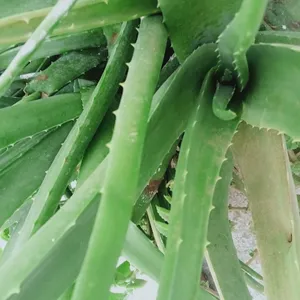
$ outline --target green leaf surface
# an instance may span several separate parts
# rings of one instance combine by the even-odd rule
[[[157,12],[157,2],[154,0],[109,0],[107,5],[104,1],[89,0],[85,3],[85,0],[81,3],[84,4],[80,9],[73,9],[68,14],[54,31],[52,35],[61,35],[74,33],[104,26],[134,19]],[[38,1],[28,0],[29,6],[18,13],[9,15],[10,10],[7,10],[5,15],[0,20],[0,46],[6,46],[26,41],[30,34],[40,23],[49,12],[49,3],[52,7],[55,1],[48,1],[47,7],[42,3],[45,1]],[[37,8],[42,5],[42,9]],[[95,4],[89,4],[93,1]],[[5,10],[1,9],[2,13]]]
[[[49,129],[67,122],[78,117],[82,110],[82,106],[80,96],[79,94],[63,94],[65,95],[54,96],[50,98],[35,101],[1,109],[0,112],[0,126],[1,130],[0,135],[0,148],[6,147],[25,137],[32,136],[36,133]]]
[[[60,261],[49,256],[50,262],[46,265],[50,268],[53,266],[54,270],[61,270],[56,274],[62,274],[62,279],[54,275],[55,280],[39,280],[43,277],[33,277],[28,289],[32,292],[36,293],[40,292],[44,293],[45,289],[36,289],[44,283],[51,290],[43,296],[50,295],[50,291],[55,292],[62,284],[62,288],[58,293],[59,295],[72,284],[78,274],[85,251],[79,255],[75,252],[81,250],[84,244],[86,249],[88,240],[84,241],[83,237],[89,238],[89,234],[85,231],[80,239],[78,231],[68,242],[73,243],[70,248],[56,245],[60,239],[67,231],[71,233],[77,219],[93,199],[103,184],[103,180],[107,165],[107,158],[76,192],[73,196],[26,244],[22,249],[22,255],[16,254],[7,261],[0,270],[0,296],[5,300],[12,292],[18,292],[22,283],[51,250],[57,249],[56,255],[62,255],[62,249],[66,249],[66,254]],[[174,143],[186,127],[188,117],[194,108],[199,89],[205,75],[216,62],[215,45],[205,45],[194,52],[188,60],[180,67],[173,80],[170,88],[159,93],[160,100],[153,111],[148,122],[148,132],[145,144],[142,165],[144,169],[140,174],[139,183],[136,194],[137,199],[142,191],[159,166],[159,165]],[[128,260],[150,276],[158,281],[161,261],[155,258],[161,256],[158,250],[152,252],[152,256],[146,251],[151,243],[147,238],[143,243],[135,240],[131,243],[125,242],[124,247],[127,247],[126,256]],[[78,259],[77,272],[70,280],[71,272],[70,267],[65,265],[71,258]],[[92,227],[97,207],[92,205],[88,207],[92,215],[86,216]],[[48,269],[44,273],[52,279],[53,269]],[[206,298],[201,299],[214,299],[206,292]],[[71,260],[70,265],[75,268],[75,264]],[[138,236],[136,230],[130,233]],[[52,264],[57,261],[57,266]],[[19,269],[14,268],[17,264]],[[85,229],[88,225],[83,225]],[[20,296],[22,300],[26,298]],[[183,84],[186,88],[182,89]]]
[[[92,49],[78,52],[71,52],[64,55],[54,62],[46,69],[38,74],[38,76],[34,79],[27,85],[26,90],[28,93],[37,92],[43,92],[50,95],[57,91],[70,82],[86,72],[91,69],[95,67],[102,61],[106,58],[106,53],[98,49],[90,50]]]
[[[10,165],[20,158],[36,145],[50,133],[51,133],[51,129],[47,132],[42,132],[37,134],[32,137],[25,138],[19,141],[12,146],[5,149],[2,149],[3,151],[0,156],[0,176],[3,174]]]
[[[267,6],[268,0],[243,0],[240,8],[233,19],[221,34],[218,39],[218,48],[220,64],[222,69],[232,71],[235,75],[240,90],[243,90],[247,83],[249,78],[249,73],[246,55],[249,48],[254,42],[256,34],[259,29],[261,23]]]
[[[274,129],[282,133],[289,135],[293,140],[300,141],[300,132],[298,124],[299,119],[300,103],[299,99],[300,87],[296,80],[300,75],[300,52],[285,47],[270,45],[256,45],[251,47],[248,53],[248,61],[251,77],[244,94],[238,96],[239,100],[243,100],[243,106],[242,119],[253,126],[261,128]]]
[[[80,273],[76,283],[72,299],[93,299],[97,297],[103,299],[107,298],[115,266],[123,245],[132,210],[134,204],[145,137],[147,130],[147,122],[153,97],[158,80],[167,41],[167,34],[159,16],[142,19],[137,42],[134,47],[135,49],[126,80],[123,86],[123,93],[119,109],[116,113],[116,121],[110,148],[110,153],[106,175],[102,190],[101,204],[98,211],[86,256]],[[105,270],[100,279],[97,275],[101,270]],[[109,248],[109,255],[106,254]],[[121,212],[117,213],[120,208]]]
[[[115,121],[115,116],[110,109],[105,116],[93,138],[85,152],[81,165],[78,179],[77,183],[77,187],[80,187],[90,174],[92,174],[99,164],[101,164],[109,152],[109,148],[107,146],[111,140],[113,132]]]
[[[38,50],[33,53],[31,60],[35,60],[46,57],[55,55],[62,54],[69,51],[89,48],[102,47],[106,46],[106,41],[101,28],[100,29],[96,29],[78,33],[49,38],[45,40]],[[20,49],[22,47],[20,46],[5,51],[0,54],[0,70],[6,68]]]
[[[215,83],[213,79],[213,72],[210,72],[205,80],[198,98],[196,109],[191,117],[182,143],[176,172],[169,226],[166,255],[160,281],[158,300],[192,299],[196,292],[199,284],[203,257],[207,242],[207,231],[210,212],[213,208],[212,201],[221,166],[225,160],[225,156],[239,121],[239,117],[231,121],[224,121],[217,118],[212,112],[212,102],[215,91]]]
[[[14,80],[20,73],[26,65],[32,56],[32,55],[39,47],[43,42],[48,35],[50,35],[55,27],[59,22],[70,10],[73,6],[77,0],[58,0],[51,10],[34,31],[29,37],[25,43],[18,52],[9,65],[1,75],[0,78],[0,96],[4,95],[7,90]]]
[[[182,62],[200,45],[206,43],[215,42],[228,23],[230,22],[239,8],[242,0],[235,0],[231,1],[223,0],[191,0],[187,1],[177,0],[159,0],[159,6],[162,11],[166,25],[170,34],[172,45],[180,62]]]
[[[131,22],[122,26],[122,33],[118,41],[118,46],[114,48],[114,53],[111,57],[100,80],[92,94],[90,99],[86,104],[82,113],[78,119],[52,164],[36,196],[36,200],[33,204],[19,236],[19,247],[50,218],[55,212],[59,202],[68,184],[71,177],[82,157],[99,124],[106,113],[118,90],[120,81],[123,77],[126,70],[125,61],[131,53],[131,43],[136,37],[135,22]]]
[[[36,140],[36,144],[31,144],[32,147],[18,158],[14,157],[15,160],[11,163],[1,172],[0,179],[0,226],[19,208],[21,204],[37,190],[42,182],[54,159],[62,144],[66,138],[74,123],[71,122],[66,124],[54,131],[46,135],[34,137],[31,139]],[[4,153],[0,158],[4,156],[8,157],[8,153]],[[19,148],[18,143],[14,147]]]
[[[156,228],[160,234],[166,237],[168,237],[168,232],[169,228],[168,224],[162,222],[156,221],[155,220],[155,224],[154,222]]]
[[[169,222],[170,213],[168,209],[162,207],[156,206],[156,209],[158,214],[165,222]]]
[[[300,44],[300,32],[288,31],[260,31],[256,36],[255,42],[258,43],[283,44],[290,45],[295,45],[299,46]]]
[[[249,125],[241,124],[238,133],[235,137],[233,151],[235,159],[244,181],[246,193],[250,203],[255,232],[263,273],[266,298],[276,300],[287,298],[293,300],[299,299],[299,288],[300,272],[299,268],[300,250],[299,236],[300,232],[300,223],[299,212],[295,190],[285,145],[284,136],[273,130],[268,131],[264,129],[253,128]]]
[[[207,237],[209,244],[207,247],[206,257],[219,294],[221,299],[233,299],[248,300],[252,299],[247,288],[237,255],[231,234],[231,230],[228,218],[228,200],[229,188],[232,175],[233,163],[231,151],[228,151],[227,156],[228,160],[223,163],[220,175],[221,179],[217,182],[213,198],[213,204],[214,208],[210,214]]]
[[[16,103],[20,100],[20,98],[14,97],[7,97],[4,96],[0,97],[0,109],[10,106],[14,105]]]

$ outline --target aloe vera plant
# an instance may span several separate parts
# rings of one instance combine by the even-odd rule
[[[300,141],[299,117],[300,37],[298,27],[300,6],[298,1],[224,0],[199,1],[193,0],[45,0],[12,0],[1,3],[0,22],[0,172],[0,229],[6,245],[0,257],[0,300],[65,299],[71,300],[117,299],[122,296],[111,289],[117,282],[136,289],[141,282],[131,273],[128,261],[117,268],[118,258],[122,255],[136,268],[159,283],[157,300],[244,300],[252,299],[252,289],[256,290],[270,300],[299,300],[300,260],[300,221],[296,187],[299,181]],[[238,258],[228,218],[228,195],[233,176],[249,201],[262,271],[262,276]],[[204,285],[202,281],[207,271],[212,278]],[[205,260],[209,271],[202,267]]]

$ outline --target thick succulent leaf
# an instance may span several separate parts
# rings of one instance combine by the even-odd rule
[[[51,130],[50,130],[46,132],[42,132],[37,134],[32,137],[25,138],[19,141],[12,146],[5,149],[3,149],[3,153],[1,153],[0,158],[0,175],[13,163],[17,160],[21,158],[22,156],[36,145],[44,138],[49,134],[51,133]]]
[[[226,156],[229,159],[223,164],[220,174],[221,179],[216,185],[213,198],[213,203],[214,208],[210,214],[207,237],[209,244],[207,247],[206,257],[215,283],[221,299],[235,299],[248,300],[252,299],[247,288],[238,258],[231,234],[231,230],[228,218],[228,199],[229,187],[232,175],[233,163],[231,152],[229,150]]]
[[[168,234],[167,247],[164,264],[160,280],[160,285],[157,300],[191,299],[196,292],[200,280],[202,261],[207,242],[207,231],[210,212],[213,208],[212,201],[217,181],[220,179],[219,174],[234,133],[239,122],[239,118],[229,121],[225,121],[216,117],[212,110],[212,102],[215,91],[215,84],[212,71],[207,77],[202,87],[195,110],[190,119],[181,147],[175,178]]]
[[[43,137],[41,140],[39,136],[31,138],[34,140],[37,139],[37,144],[35,145],[18,159],[17,159],[1,172],[0,179],[0,226],[9,218],[20,205],[38,189],[62,144],[66,138],[73,125],[73,122],[66,124]],[[14,147],[18,147],[17,143]]]
[[[3,253],[1,257],[0,264],[7,260],[8,258],[11,254],[18,236],[18,233],[22,226],[28,214],[28,212],[32,204],[33,198],[32,196],[24,202],[18,209],[16,209],[12,216],[8,219],[6,221],[2,226],[1,230],[9,229],[10,238],[5,246]]]
[[[242,0],[235,0],[231,1],[223,0],[191,0],[187,1],[177,0],[159,0],[159,6],[162,11],[166,25],[170,34],[172,44],[179,60],[182,62],[200,45],[206,43],[215,42],[228,23],[230,22],[239,8]]]
[[[287,153],[285,143],[284,136],[273,130],[269,130],[254,128],[243,123],[239,128],[239,132],[234,139],[234,145],[233,150],[234,156],[244,181],[246,193],[248,197],[250,204],[260,259],[262,263],[265,291],[267,298],[276,300],[283,299],[289,299],[294,300],[299,299],[300,290],[298,282],[300,281],[300,271],[299,267],[300,263],[300,221],[298,205]]]
[[[21,73],[22,70],[27,64],[33,54],[39,47],[43,42],[48,35],[50,35],[55,27],[61,20],[70,10],[74,5],[77,0],[59,0],[55,5],[33,32],[29,37],[25,43],[20,49],[9,65],[1,75],[0,78],[0,96],[4,95],[17,76]]]
[[[107,44],[101,28],[68,35],[64,35],[50,38],[46,39],[36,52],[32,55],[31,60],[34,60],[50,56],[61,54],[73,50],[77,50],[81,49],[99,47],[103,47]],[[0,70],[6,68],[20,49],[22,47],[20,46],[5,51],[0,54]]]
[[[246,54],[249,48],[254,42],[256,34],[261,24],[268,1],[269,0],[243,0],[241,7],[235,17],[221,34],[218,40],[218,48],[220,64],[222,69],[232,71],[235,75],[239,88],[242,90],[248,82],[249,76]]]
[[[75,79],[89,70],[95,67],[102,61],[106,58],[106,53],[97,49],[91,50],[76,52],[71,52],[64,55],[54,62],[46,69],[39,73],[37,77],[34,79],[27,85],[26,90],[28,93],[39,92],[43,92],[49,95],[57,91],[71,81]]]
[[[16,103],[21,99],[17,97],[7,97],[3,96],[1,97],[0,98],[0,109],[10,106],[14,105]]]
[[[15,15],[21,14],[28,11],[29,12],[33,12],[36,10],[41,10],[46,11],[43,13],[48,13],[51,9],[57,2],[57,0],[46,0],[42,1],[30,0],[25,0],[21,2],[17,0],[13,0],[8,2],[4,0],[1,4],[1,5],[3,9],[0,14],[0,18],[11,16],[17,14]],[[86,5],[90,5],[94,3],[101,2],[105,2],[102,0],[78,0],[76,5],[73,9],[79,8]]]
[[[51,217],[55,212],[59,202],[68,184],[71,177],[82,157],[99,124],[106,113],[117,92],[119,87],[119,83],[122,79],[126,70],[125,62],[132,53],[131,42],[135,40],[136,34],[136,23],[135,21],[122,25],[122,33],[118,40],[117,47],[114,48],[114,52],[106,66],[105,70],[84,109],[74,126],[56,157],[47,174],[36,196],[36,200],[33,204],[19,236],[19,247]]]
[[[156,209],[158,214],[165,222],[169,222],[170,213],[169,210],[162,207],[156,206]]]
[[[300,141],[299,119],[300,103],[299,95],[300,93],[300,86],[297,81],[300,75],[300,52],[295,50],[284,47],[271,45],[256,45],[251,47],[248,53],[248,61],[251,77],[243,94],[238,96],[238,100],[243,100],[243,106],[242,119],[252,125],[260,128],[275,129],[282,133],[285,133],[295,140]]]
[[[168,237],[168,232],[169,228],[168,224],[158,221],[154,221],[156,222],[154,223],[155,227],[161,235],[162,235],[166,237]]]
[[[153,111],[148,123],[148,132],[144,149],[142,165],[144,169],[141,173],[139,183],[136,194],[137,199],[163,159],[179,136],[184,130],[186,126],[188,117],[192,111],[195,105],[195,101],[201,84],[207,71],[216,63],[215,45],[205,45],[194,52],[188,60],[179,69],[170,88],[159,95],[161,95],[161,101],[158,101],[159,105]],[[61,249],[55,247],[62,236],[74,226],[78,217],[94,198],[101,187],[103,183],[103,178],[107,167],[105,159],[103,162],[81,187],[76,191],[71,200],[66,203],[58,213],[53,216],[23,247],[20,255],[16,254],[5,262],[5,266],[0,269],[0,282],[1,296],[6,300],[6,296],[18,291],[21,285],[31,272],[52,249]],[[139,248],[135,246],[142,244],[135,242],[130,245],[126,244],[130,249],[130,253],[126,253],[130,262],[135,258],[140,259],[141,255],[135,254]],[[153,267],[152,272],[158,279],[157,269],[160,263],[154,263],[155,259],[150,259],[150,263],[145,263],[144,266]],[[73,257],[68,250],[66,257],[59,265],[62,271],[68,272],[68,266],[64,267],[64,263],[68,262],[67,258]],[[78,273],[76,273],[72,279],[65,284],[60,294],[71,285]],[[39,284],[37,276],[30,287],[42,292],[42,289],[35,289]],[[74,253],[74,257],[80,260],[79,265],[81,264],[84,254],[78,258],[75,253],[78,247],[73,247],[71,252]],[[93,223],[96,209],[90,205],[93,215],[88,218]],[[81,245],[79,235],[76,233],[75,237],[77,245]],[[55,286],[64,281],[50,281]],[[206,293],[207,299],[213,299],[213,297]],[[148,257],[147,252],[143,250],[141,253]],[[46,272],[50,276],[54,276],[53,272]],[[12,266],[17,264],[19,266],[18,270]],[[183,84],[187,87],[184,89],[180,88]],[[147,240],[147,244],[151,243]],[[128,257],[132,254],[131,258]]]
[[[56,28],[53,32],[53,35],[69,34],[91,29],[138,18],[142,16],[158,12],[156,0],[109,0],[107,5],[104,1],[82,0],[79,9],[72,9],[68,14]],[[0,46],[10,45],[26,41],[31,32],[37,27],[49,11],[49,5],[54,5],[56,1],[40,1],[26,0],[31,5],[21,11],[18,8],[15,14],[9,14],[11,10],[7,10],[1,9],[3,16],[0,20]],[[12,1],[18,3],[14,5],[18,7],[20,1]],[[2,2],[8,3],[6,0]]]
[[[255,40],[256,43],[264,43],[277,44],[294,45],[299,46],[300,44],[300,32],[290,31],[260,31],[262,32],[258,32],[258,33]]]
[[[54,96],[50,98],[35,101],[1,109],[0,112],[0,126],[1,130],[0,137],[0,148],[6,147],[25,137],[34,135],[34,134],[54,127],[76,118],[81,113],[82,109],[80,94],[63,94],[65,95]]]
[[[110,148],[110,154],[108,158],[108,167],[101,192],[102,196],[100,205],[84,262],[75,286],[73,297],[74,299],[107,299],[115,267],[123,245],[133,206],[137,187],[145,137],[147,132],[147,123],[152,100],[159,77],[167,41],[167,33],[159,15],[142,19],[138,38],[134,48],[133,58],[129,64],[129,68],[126,80],[123,85],[123,93],[119,108],[116,113],[116,122]],[[117,208],[121,208],[120,213],[115,217]],[[100,279],[98,273],[104,270]],[[109,255],[106,254],[109,248]]]
[[[77,187],[80,187],[83,183],[89,176],[105,158],[109,152],[108,144],[111,140],[113,132],[115,121],[115,116],[110,109],[107,114],[106,114],[97,131],[85,152],[81,165],[79,174],[77,182]]]

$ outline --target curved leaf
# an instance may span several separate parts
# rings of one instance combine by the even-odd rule
[[[215,42],[228,23],[230,22],[239,8],[242,0],[200,0],[191,0],[187,1],[177,0],[159,0],[158,2],[163,14],[164,20],[170,34],[172,45],[180,61],[183,62],[200,44]]]
[[[271,45],[253,45],[248,52],[248,63],[251,76],[246,89],[242,95],[238,96],[238,100],[243,100],[243,106],[242,119],[253,126],[256,126],[260,128],[275,129],[282,133],[285,133],[295,140],[300,141],[299,119],[300,103],[299,97],[300,91],[300,86],[297,81],[300,75],[300,52],[295,50],[284,47]]]

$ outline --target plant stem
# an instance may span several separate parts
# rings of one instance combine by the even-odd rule
[[[64,17],[66,13],[70,10],[77,0],[59,0],[50,12],[22,47],[0,78],[0,96],[2,96],[6,91],[15,78],[18,75],[28,62],[33,54],[38,48],[42,43],[46,37],[50,34],[58,22]]]
[[[73,299],[108,299],[110,283],[112,283],[116,264],[124,242],[135,198],[139,175],[139,171],[151,102],[159,76],[167,40],[167,35],[160,16],[155,16],[143,19],[141,26],[132,61],[129,65],[129,72],[124,87],[121,103],[116,115],[116,122],[111,145],[110,156],[104,184],[102,191],[102,201],[98,211],[86,256],[74,290]]]

